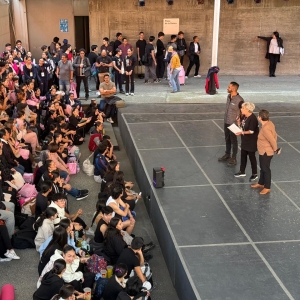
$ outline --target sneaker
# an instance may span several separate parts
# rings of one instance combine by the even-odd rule
[[[129,93],[124,94],[127,96],[129,96]]]
[[[185,79],[188,79],[188,76],[185,76]]]
[[[122,90],[118,93],[124,94],[126,93]]]
[[[134,96],[134,93],[130,93],[131,96]]]
[[[150,84],[151,82],[147,80],[146,79],[145,84]]]
[[[245,177],[246,175],[246,174],[241,172],[240,170],[238,173],[234,174],[234,177],[238,177],[236,178],[241,177]]]
[[[144,245],[142,249],[143,249],[143,253],[145,254],[155,247],[155,244],[153,242],[149,242],[151,243]]]
[[[85,234],[88,235],[89,235],[93,236],[94,235],[94,231],[90,228],[87,230],[85,230]]]
[[[249,181],[254,181],[258,179],[258,175],[256,174],[254,174],[250,177]]]
[[[20,257],[16,255],[15,251],[14,250],[8,251],[7,249],[7,251],[4,255],[8,258],[17,260],[21,258]]]
[[[157,79],[152,82],[154,83],[160,83],[161,81]]]
[[[226,154],[221,157],[217,159],[219,160],[217,161],[226,161],[230,159],[230,155]]]
[[[82,192],[80,193],[89,194],[89,190],[85,189],[79,190]]]
[[[80,191],[79,195],[75,197],[77,201],[79,201],[85,199],[87,196],[88,198],[88,193],[83,193],[85,192]]]
[[[0,262],[8,262],[12,260],[11,258],[0,258]]]
[[[112,125],[114,122],[111,118],[107,118],[107,122],[111,123]]]
[[[202,77],[200,76],[202,75],[196,75],[193,77],[198,78]]]
[[[227,165],[229,166],[233,166],[237,164],[236,158],[231,158],[228,160],[228,164]]]

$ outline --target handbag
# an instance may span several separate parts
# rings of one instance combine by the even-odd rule
[[[68,169],[69,167],[70,175],[78,174],[77,173],[77,162],[68,162],[67,165]]]
[[[26,182],[20,190],[19,190],[18,194],[25,198],[35,197],[38,193],[36,190],[35,186],[31,184],[27,183]]]
[[[82,169],[84,173],[85,173],[89,176],[93,176],[94,174],[94,166],[91,162],[90,160],[91,156],[95,153],[93,153],[85,160],[84,160]]]

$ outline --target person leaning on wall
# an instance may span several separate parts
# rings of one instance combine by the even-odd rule
[[[283,41],[281,37],[279,36],[279,32],[275,31],[272,35],[273,36],[269,37],[257,36],[255,40],[262,39],[266,41],[267,41],[267,52],[265,58],[270,60],[269,71],[269,77],[276,77],[275,74],[277,63],[278,62],[280,62],[280,54],[283,54],[284,50],[283,45]]]

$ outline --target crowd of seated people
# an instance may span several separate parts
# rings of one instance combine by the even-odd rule
[[[94,99],[84,113],[80,101],[70,92],[63,93],[54,85],[50,85],[50,76],[46,84],[44,78],[45,72],[50,70],[48,56],[37,66],[33,64],[32,57],[23,55],[23,72],[18,79],[9,54],[4,67],[0,67],[0,73],[2,80],[0,84],[0,264],[22,257],[21,250],[17,255],[13,247],[14,239],[22,231],[19,221],[20,217],[27,220],[21,212],[20,193],[21,187],[16,182],[20,177],[24,179],[32,175],[32,180],[28,183],[35,187],[35,210],[32,214],[33,223],[29,229],[35,233],[34,246],[40,257],[36,264],[38,274],[36,291],[33,296],[33,300],[58,299],[74,299],[74,295],[79,299],[89,299],[84,291],[85,288],[95,288],[95,274],[90,272],[86,266],[90,254],[96,254],[105,258],[108,265],[114,266],[114,275],[109,279],[103,295],[103,300],[116,299],[132,299],[137,296],[150,299],[150,293],[152,286],[152,272],[147,262],[153,257],[147,252],[154,247],[154,243],[144,244],[143,238],[133,236],[134,229],[137,225],[136,220],[135,206],[141,195],[133,191],[134,183],[125,180],[109,136],[103,133],[104,114]],[[71,159],[78,163],[80,148],[88,146],[94,153],[93,161],[95,186],[100,191],[93,220],[84,220],[83,214],[90,212],[79,209],[74,211],[71,201],[87,199],[90,191],[70,185],[69,179],[74,173],[69,166]],[[80,246],[79,240],[91,245],[89,252]],[[94,231],[87,223],[94,225]],[[90,142],[84,144],[88,137]]]

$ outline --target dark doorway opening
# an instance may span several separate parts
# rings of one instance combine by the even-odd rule
[[[86,54],[90,52],[90,44],[89,25],[89,17],[87,16],[76,16],[74,17],[75,25],[75,43],[76,53],[78,53],[79,49],[83,48],[86,50]]]

